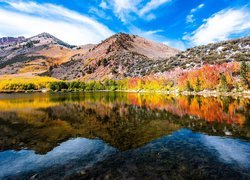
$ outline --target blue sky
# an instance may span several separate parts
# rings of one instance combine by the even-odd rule
[[[20,0],[0,0],[0,36],[16,36],[23,35],[27,37],[35,35],[42,32],[47,32],[71,44],[79,45],[90,43],[97,43],[115,33],[122,32],[136,34],[149,39],[167,44],[179,49],[183,49],[194,46],[250,35],[250,4],[249,0],[69,0],[38,0],[34,1]]]

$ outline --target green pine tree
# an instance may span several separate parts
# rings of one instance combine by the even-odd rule
[[[240,74],[245,84],[247,84],[249,88],[249,84],[248,78],[249,68],[246,62],[242,62],[241,65],[240,70]]]
[[[190,81],[187,81],[186,83],[186,87],[188,91],[192,91],[193,90],[191,86]]]
[[[220,89],[219,87],[220,91],[228,91],[229,89],[228,84],[226,78],[227,77],[223,74],[222,73],[220,80]]]

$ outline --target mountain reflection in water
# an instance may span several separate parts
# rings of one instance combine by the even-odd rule
[[[250,123],[249,117],[250,99],[234,99],[229,97],[213,98],[207,98],[196,96],[173,96],[130,93],[113,93],[101,92],[97,93],[42,94],[16,94],[0,95],[0,179],[8,178],[16,179],[34,177],[39,179],[60,177],[71,178],[106,178],[125,179],[130,177],[139,178],[203,178],[228,178],[245,179],[250,178],[250,143]]]

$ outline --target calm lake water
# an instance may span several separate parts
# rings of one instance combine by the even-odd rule
[[[0,179],[113,179],[243,179],[250,179],[250,99],[224,97],[216,98],[207,98],[196,96],[173,96],[150,94],[100,92],[96,93],[43,94],[0,94]]]

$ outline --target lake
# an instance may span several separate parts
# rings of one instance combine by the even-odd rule
[[[226,97],[175,96],[145,93],[96,92],[94,93],[66,93],[44,94],[40,93],[26,94],[0,94],[0,179],[130,179],[250,179],[250,99]]]

